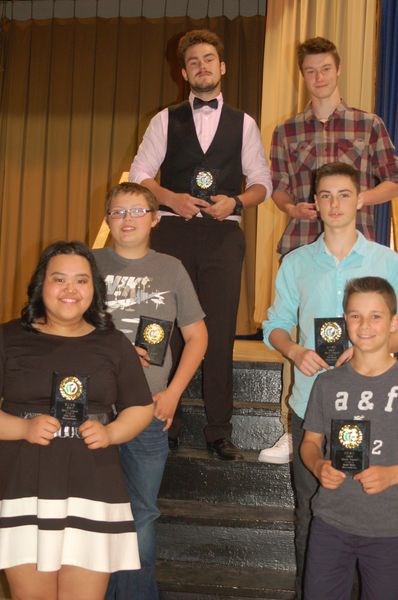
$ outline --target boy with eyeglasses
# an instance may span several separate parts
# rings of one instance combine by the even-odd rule
[[[135,439],[120,446],[121,459],[128,483],[130,498],[133,506],[141,563],[140,571],[124,571],[113,574],[108,590],[107,599],[127,600],[133,597],[142,600],[156,600],[158,596],[155,574],[156,549],[155,544],[155,520],[160,515],[156,502],[169,449],[167,435],[178,401],[199,365],[206,351],[207,333],[203,319],[204,314],[185,268],[178,259],[150,250],[150,234],[158,221],[157,212],[158,204],[152,192],[140,185],[126,182],[118,185],[109,191],[105,205],[106,218],[112,237],[113,247],[94,250],[96,260],[107,287],[107,306],[113,317],[116,327],[125,333],[134,345],[140,317],[163,321],[165,327],[175,322],[180,329],[185,343],[180,361],[172,379],[168,382],[171,365],[171,352],[168,345],[163,365],[150,364],[148,352],[136,345],[155,404],[155,418],[149,427]]]

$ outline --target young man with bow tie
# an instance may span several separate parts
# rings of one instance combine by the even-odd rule
[[[152,236],[152,246],[155,250],[173,255],[181,260],[191,277],[206,315],[209,343],[203,366],[203,390],[207,423],[204,431],[209,451],[224,460],[242,459],[241,452],[231,443],[232,389],[232,355],[240,288],[241,271],[245,242],[239,223],[244,209],[258,204],[272,193],[269,168],[265,157],[259,130],[254,120],[247,114],[224,104],[221,89],[221,80],[226,71],[223,55],[223,44],[216,34],[207,30],[194,30],[185,34],[179,42],[178,51],[183,77],[190,87],[189,99],[181,104],[164,109],[151,120],[131,167],[129,179],[150,189],[159,200],[161,221]],[[179,424],[175,423],[168,435],[177,444]],[[160,184],[154,179],[160,169]]]

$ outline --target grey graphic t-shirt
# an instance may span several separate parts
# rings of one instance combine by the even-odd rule
[[[142,259],[127,259],[118,255],[110,248],[94,250],[96,261],[107,287],[107,305],[117,328],[126,334],[134,345],[140,315],[169,320],[182,327],[195,323],[203,318],[204,314],[189,276],[179,259],[150,250]],[[167,387],[168,376],[171,366],[171,352],[168,348],[163,366],[151,365],[144,370],[152,395]]]

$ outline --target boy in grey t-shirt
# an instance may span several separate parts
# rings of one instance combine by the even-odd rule
[[[158,594],[155,573],[156,550],[155,537],[155,521],[159,514],[157,498],[168,453],[167,431],[171,424],[178,401],[204,356],[207,344],[207,333],[203,318],[204,314],[188,274],[180,261],[173,257],[150,250],[150,233],[158,223],[157,202],[151,191],[140,185],[126,182],[116,186],[108,193],[105,206],[106,218],[112,235],[113,247],[94,251],[96,260],[107,287],[107,306],[113,317],[116,327],[125,333],[134,345],[140,315],[175,322],[180,329],[185,343],[179,364],[172,378],[168,381],[171,364],[170,348],[168,348],[163,366],[149,364],[147,352],[136,345],[155,404],[155,419],[137,438],[120,446],[120,455],[128,486],[137,533],[141,565],[141,569],[136,571],[121,571],[112,575],[106,596],[107,600],[128,600],[135,598],[142,600],[157,600]]]
[[[378,277],[364,277],[347,282],[343,304],[348,333],[353,345],[352,359],[339,368],[320,374],[313,385],[304,423],[305,434],[301,448],[301,457],[306,466],[321,483],[312,503],[314,517],[311,527],[305,573],[304,594],[305,600],[334,599],[350,599],[355,567],[357,561],[361,577],[363,599],[392,600],[397,597],[398,581],[397,561],[398,557],[398,452],[398,362],[390,355],[390,336],[397,328],[397,302],[394,290],[386,280]],[[352,476],[332,466],[333,448],[338,440],[331,440],[331,419],[347,421],[346,426],[356,429],[354,424],[365,420],[370,422],[369,447],[369,466]]]

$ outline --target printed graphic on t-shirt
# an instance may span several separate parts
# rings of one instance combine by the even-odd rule
[[[341,419],[347,411],[352,412],[354,407],[355,413],[353,419],[358,421],[372,418],[372,414],[375,409],[375,401],[377,401],[377,406],[383,409],[384,413],[390,413],[394,411],[398,395],[398,386],[394,385],[389,390],[386,397],[382,398],[379,393],[376,398],[372,390],[362,390],[359,394],[357,391],[355,394],[340,390],[336,393],[334,406],[337,414],[338,412]],[[376,439],[372,438],[371,454],[378,455],[382,454],[383,439]]]
[[[146,313],[141,305],[146,305],[157,311],[160,307],[165,305],[167,296],[171,290],[160,291],[152,288],[153,282],[153,278],[146,276],[139,277],[107,274],[105,278],[105,282],[107,287],[107,304],[109,312],[120,322],[122,326],[117,328],[127,334],[135,333],[139,320],[140,315]]]
[[[347,411],[349,407],[349,400],[352,407],[354,402],[356,402],[356,406],[359,411],[372,411],[374,408],[374,393],[370,390],[363,390],[356,399],[350,397],[349,392],[343,391],[339,391],[336,393],[335,406],[336,411]],[[389,391],[385,400],[384,411],[387,412],[393,412],[395,401],[398,397],[398,386],[392,386]],[[365,417],[362,416],[358,416],[354,417],[358,420]],[[383,402],[379,396],[378,403]]]

